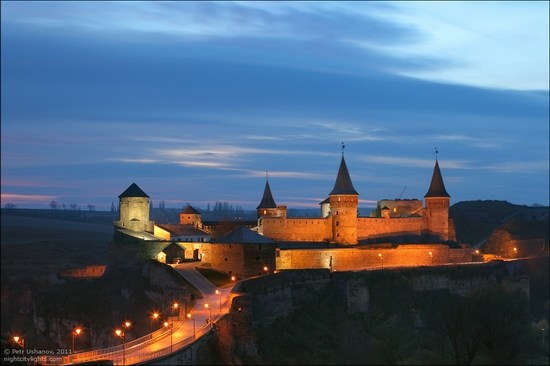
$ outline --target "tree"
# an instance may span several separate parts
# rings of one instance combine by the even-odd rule
[[[64,210],[66,210],[67,206],[66,204],[62,204],[63,211]]]
[[[70,210],[78,210],[78,205],[74,203],[70,204],[69,205]]]
[[[6,203],[5,206],[6,209],[14,209],[18,206],[16,204],[10,203]]]
[[[88,203],[87,207],[89,211],[95,211],[95,205],[89,204]]]
[[[50,204],[49,204],[52,210],[57,210],[59,206],[59,204],[55,201],[51,201]]]

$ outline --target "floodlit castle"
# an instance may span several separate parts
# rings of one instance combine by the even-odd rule
[[[424,206],[420,200],[378,200],[378,206],[369,217],[358,216],[358,193],[354,187],[342,152],[342,157],[334,186],[327,199],[320,203],[321,216],[317,218],[287,218],[287,207],[276,205],[267,178],[261,202],[257,207],[258,220],[256,225],[211,241],[209,236],[213,226],[202,222],[200,212],[189,206],[180,212],[180,224],[158,225],[149,219],[149,197],[134,183],[120,195],[120,219],[115,222],[115,240],[124,241],[137,239],[149,241],[150,257],[170,264],[173,258],[191,258],[208,262],[218,269],[240,276],[268,273],[282,269],[309,268],[323,268],[345,270],[383,265],[424,265],[428,263],[454,263],[472,261],[468,247],[457,244],[454,223],[449,217],[450,197],[445,188],[437,158],[428,190],[424,197]]]
[[[258,214],[258,233],[275,241],[282,242],[323,242],[348,246],[368,242],[389,240],[397,238],[411,242],[440,242],[456,241],[454,225],[449,216],[450,195],[446,191],[437,159],[435,165],[430,186],[425,196],[425,207],[417,200],[387,200],[379,201],[378,216],[358,217],[358,194],[352,183],[343,154],[335,184],[327,199],[321,203],[321,218],[288,218],[286,214],[287,206],[276,206],[268,181],[266,181],[263,198],[257,208]]]

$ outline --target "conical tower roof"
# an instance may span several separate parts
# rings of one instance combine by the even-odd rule
[[[257,207],[257,209],[276,208],[278,208],[277,207],[272,195],[268,181],[266,179],[266,183],[262,199],[260,203]]]
[[[436,160],[434,171],[432,177],[431,183],[428,191],[424,197],[450,197],[445,188],[444,184],[437,159]]]
[[[189,205],[180,213],[185,214],[199,214],[200,216],[200,212],[199,212],[194,208],[190,205]]]
[[[337,195],[344,194],[359,195],[354,188],[346,165],[345,160],[343,154],[342,157],[341,162],[335,184],[333,190],[328,195]]]
[[[126,197],[149,197],[137,184],[133,183],[123,192],[123,193],[118,196],[119,198]]]

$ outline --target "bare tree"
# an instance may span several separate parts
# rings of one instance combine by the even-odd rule
[[[78,205],[74,203],[70,204],[69,205],[70,210],[78,210]]]
[[[87,207],[89,211],[95,211],[95,205],[89,204],[88,203]]]
[[[59,206],[59,204],[55,201],[51,201],[50,204],[49,204],[52,210],[57,210]]]
[[[5,206],[6,209],[14,209],[18,206],[16,204],[10,203],[6,203]]]

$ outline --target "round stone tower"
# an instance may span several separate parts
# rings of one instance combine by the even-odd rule
[[[358,198],[359,194],[354,189],[345,161],[343,154],[335,184],[333,189],[329,195],[330,206],[332,221],[332,241],[337,244],[352,245],[357,244],[357,218]]]
[[[455,238],[449,236],[449,217],[450,197],[445,188],[438,162],[436,156],[436,160],[431,182],[429,189],[425,196],[425,216],[424,214],[428,234],[432,240],[441,241],[455,240]]]

